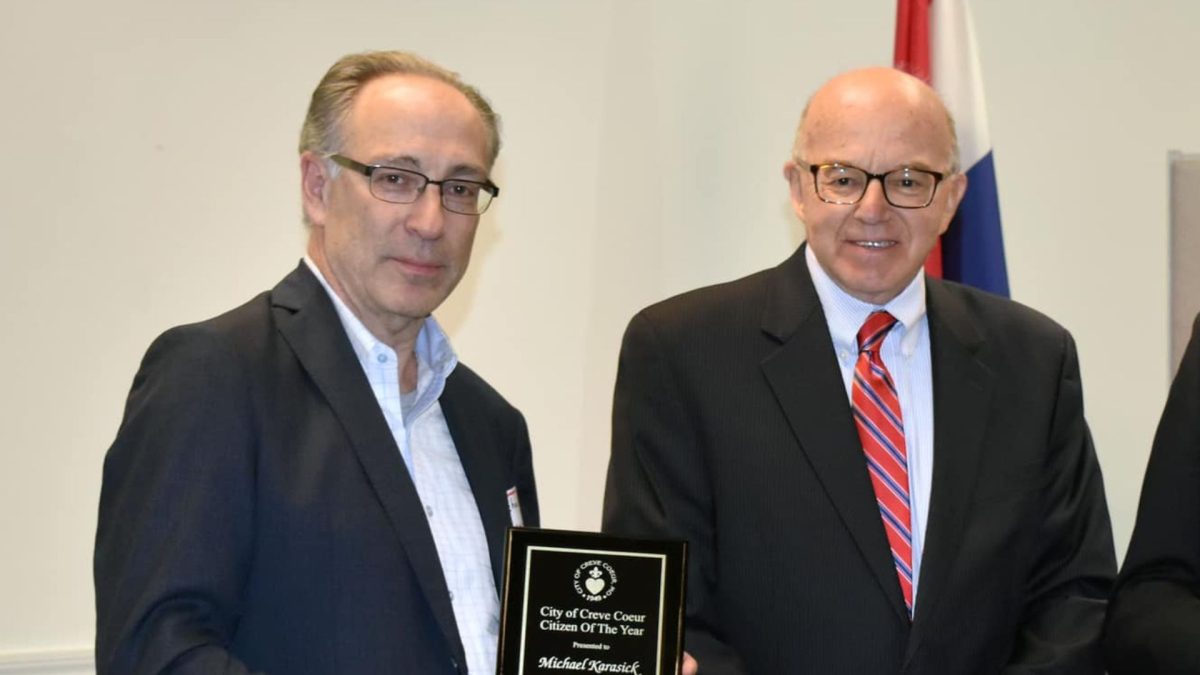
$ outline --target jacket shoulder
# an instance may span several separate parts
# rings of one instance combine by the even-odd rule
[[[1074,341],[1068,330],[1049,316],[1017,301],[951,281],[928,279],[930,319],[968,326],[984,340],[1014,350],[1046,348],[1053,345],[1059,348],[1065,343]]]
[[[174,326],[166,330],[155,339],[154,344],[173,343],[184,341],[207,342],[235,342],[249,338],[261,333],[271,323],[270,310],[270,292],[263,292],[241,305],[210,318],[190,323]]]
[[[690,290],[652,304],[640,311],[634,318],[634,322],[645,320],[665,331],[680,330],[693,330],[720,325],[752,323],[756,325],[760,322],[766,298],[769,292],[771,273],[776,270],[761,270],[738,279]]]

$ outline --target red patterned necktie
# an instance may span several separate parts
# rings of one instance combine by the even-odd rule
[[[879,355],[882,343],[897,320],[886,311],[876,311],[869,315],[857,335],[859,354],[855,368],[851,396],[853,413],[867,462],[870,477],[894,561],[902,593],[911,620],[913,612],[911,521],[907,454],[901,410],[894,381]]]

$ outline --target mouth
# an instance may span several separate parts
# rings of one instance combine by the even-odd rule
[[[850,242],[854,245],[863,248],[871,250],[881,250],[890,248],[899,244],[896,240],[884,239],[864,239],[862,240],[854,240]]]
[[[431,277],[440,273],[444,266],[434,262],[411,258],[392,258],[392,261],[398,264],[405,273],[415,276],[422,277]]]

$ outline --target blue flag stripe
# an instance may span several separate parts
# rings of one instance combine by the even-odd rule
[[[997,187],[992,154],[990,150],[984,157],[967,171],[968,189],[948,230],[942,238],[943,277],[1007,297],[1009,293],[1000,217]]]

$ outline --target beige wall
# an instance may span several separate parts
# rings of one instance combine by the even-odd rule
[[[779,172],[802,101],[825,77],[845,67],[890,61],[894,2],[833,3],[802,0],[739,3],[660,0],[367,1],[211,0],[205,3],[150,0],[0,4],[0,308],[0,543],[0,654],[86,648],[93,636],[90,558],[101,461],[141,354],[153,336],[170,325],[209,317],[274,284],[302,253],[294,146],[307,94],[333,58],[363,48],[408,47],[449,65],[481,85],[505,118],[505,146],[496,175],[504,196],[484,219],[472,271],[441,314],[462,357],[524,410],[530,422],[547,526],[590,528],[598,525],[615,359],[623,324],[640,306],[671,293],[775,264],[800,242]],[[1014,297],[1057,318],[1076,334],[1082,360],[1087,408],[1106,476],[1119,551],[1128,539],[1148,446],[1167,388],[1168,310],[1167,150],[1200,150],[1200,98],[1188,47],[1200,22],[1200,5],[1191,0],[1010,2],[975,1]]]
[[[1181,360],[1192,333],[1194,319],[1200,308],[1200,155],[1172,152],[1170,158],[1170,257],[1171,329],[1170,336],[1171,350],[1170,365],[1173,370]]]

